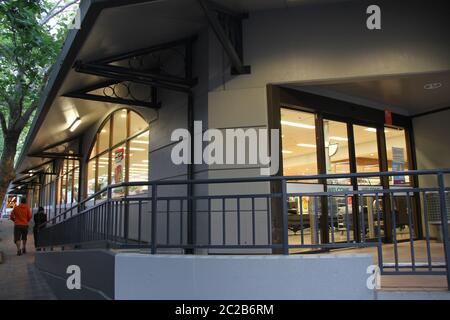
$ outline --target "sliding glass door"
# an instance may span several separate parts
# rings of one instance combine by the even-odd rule
[[[315,113],[289,108],[281,108],[282,162],[283,176],[306,176],[318,174],[342,174],[379,172],[384,170],[395,171],[409,170],[407,133],[404,128],[386,127],[379,125],[370,125],[341,117],[325,116]],[[289,198],[289,226],[291,234],[289,238],[292,242],[315,243],[319,242],[375,239],[379,236],[384,237],[386,232],[390,227],[384,218],[389,212],[390,203],[383,203],[383,196],[377,197],[369,192],[363,196],[322,197],[314,199],[306,196]],[[385,188],[394,188],[411,183],[406,175],[383,180],[379,177],[355,178],[333,178],[317,180],[288,181],[288,192],[300,193],[328,191],[377,190]],[[394,208],[399,212],[398,221],[401,221],[404,196],[393,198]],[[396,230],[397,239],[408,237],[409,231],[404,228]],[[320,211],[316,222],[313,212]],[[304,230],[302,234],[298,233],[302,225]],[[377,211],[380,215],[380,220],[377,219]]]

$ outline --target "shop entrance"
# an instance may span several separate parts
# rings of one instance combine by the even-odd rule
[[[408,121],[386,124],[383,117],[375,118],[357,116],[363,114],[361,110],[343,115],[337,115],[338,107],[334,113],[320,108],[322,102],[319,98],[315,108],[305,107],[305,103],[300,98],[295,105],[291,94],[289,103],[280,102],[280,115],[282,171],[283,176],[306,176],[318,174],[338,174],[367,173],[410,170],[414,168],[411,151]],[[343,197],[290,197],[288,201],[290,241],[315,244],[332,242],[370,240],[376,241],[379,237],[388,242],[405,240],[420,237],[419,200],[414,194],[395,193],[387,197],[371,195],[369,191],[366,195]],[[303,181],[288,181],[288,192],[296,193],[319,192],[335,192],[363,190],[401,189],[407,186],[412,186],[418,183],[406,175],[392,178],[375,177],[365,178],[336,178]],[[414,221],[414,230],[409,230],[408,224],[409,218]],[[320,216],[313,214],[317,210]]]

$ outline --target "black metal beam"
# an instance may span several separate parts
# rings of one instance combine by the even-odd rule
[[[197,0],[201,6],[211,27],[222,45],[230,60],[234,69],[235,73],[240,74],[249,74],[251,71],[250,66],[245,66],[242,61],[242,59],[221,25],[218,18],[216,13],[214,12],[213,7],[208,0]]]
[[[44,158],[57,159],[61,158],[64,159],[72,159],[77,160],[82,158],[82,156],[78,154],[66,153],[56,153],[46,152],[42,152],[40,153],[36,153],[27,155],[30,157]]]
[[[189,87],[171,84],[165,83],[160,81],[156,81],[149,77],[143,77],[138,75],[132,71],[120,73],[110,71],[103,69],[98,68],[97,64],[95,68],[87,67],[85,64],[79,63],[75,66],[76,71],[82,73],[89,74],[116,80],[120,82],[127,81],[148,85],[165,89],[187,93],[191,92]]]
[[[153,72],[147,71],[139,71],[119,66],[111,65],[106,65],[91,63],[86,63],[78,62],[75,66],[76,70],[81,69],[86,69],[97,70],[111,73],[119,75],[138,77],[152,81],[161,82],[165,82],[169,84],[183,86],[187,87],[191,87],[198,83],[196,79],[187,79],[179,77],[167,75],[158,74]]]
[[[50,149],[63,145],[63,144],[71,142],[79,139],[80,137],[80,135],[77,136],[69,138],[58,142],[45,147],[45,148],[39,150],[35,152],[32,153],[35,154],[36,154],[45,152]],[[30,155],[29,153],[28,155]]]
[[[80,99],[87,100],[103,102],[118,104],[134,106],[140,106],[149,108],[158,109],[161,107],[161,103],[157,103],[142,101],[130,100],[119,98],[110,97],[91,94],[79,92],[73,92],[62,95],[65,97]]]
[[[75,92],[79,92],[86,93],[100,89],[102,89],[110,86],[113,85],[119,84],[121,81],[117,80],[106,80],[108,81],[103,81],[99,83],[91,85],[75,91]]]
[[[148,47],[124,53],[119,54],[104,58],[93,61],[92,63],[99,64],[106,64],[127,59],[140,56],[146,55],[154,52],[173,48],[181,45],[185,45],[196,40],[196,37],[189,37],[191,38],[186,38],[174,41],[169,42]]]
[[[215,2],[211,2],[210,0],[209,4],[210,8],[214,11],[226,14],[232,17],[240,20],[247,19],[249,15],[247,14],[249,13],[243,13],[237,12],[229,8],[219,4]]]
[[[51,163],[53,163],[54,160],[49,160],[41,164],[28,169],[21,172],[19,173],[22,174],[27,174],[31,172],[29,171],[39,171],[41,170],[37,170],[37,169],[42,167]],[[41,173],[40,171],[39,173]],[[27,155],[28,157],[28,154]]]

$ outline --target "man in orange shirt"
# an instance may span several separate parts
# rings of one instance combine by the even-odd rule
[[[10,218],[14,223],[14,241],[17,247],[17,255],[19,256],[26,253],[26,246],[28,230],[28,224],[32,217],[31,211],[29,207],[26,203],[27,202],[25,197],[22,197],[19,205],[14,208],[11,213]],[[22,240],[22,248],[21,250],[20,243]]]

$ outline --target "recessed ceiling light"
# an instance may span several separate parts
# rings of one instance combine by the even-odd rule
[[[437,89],[442,87],[442,83],[441,82],[438,82],[434,83],[429,83],[424,85],[424,89],[427,90],[432,90]]]

